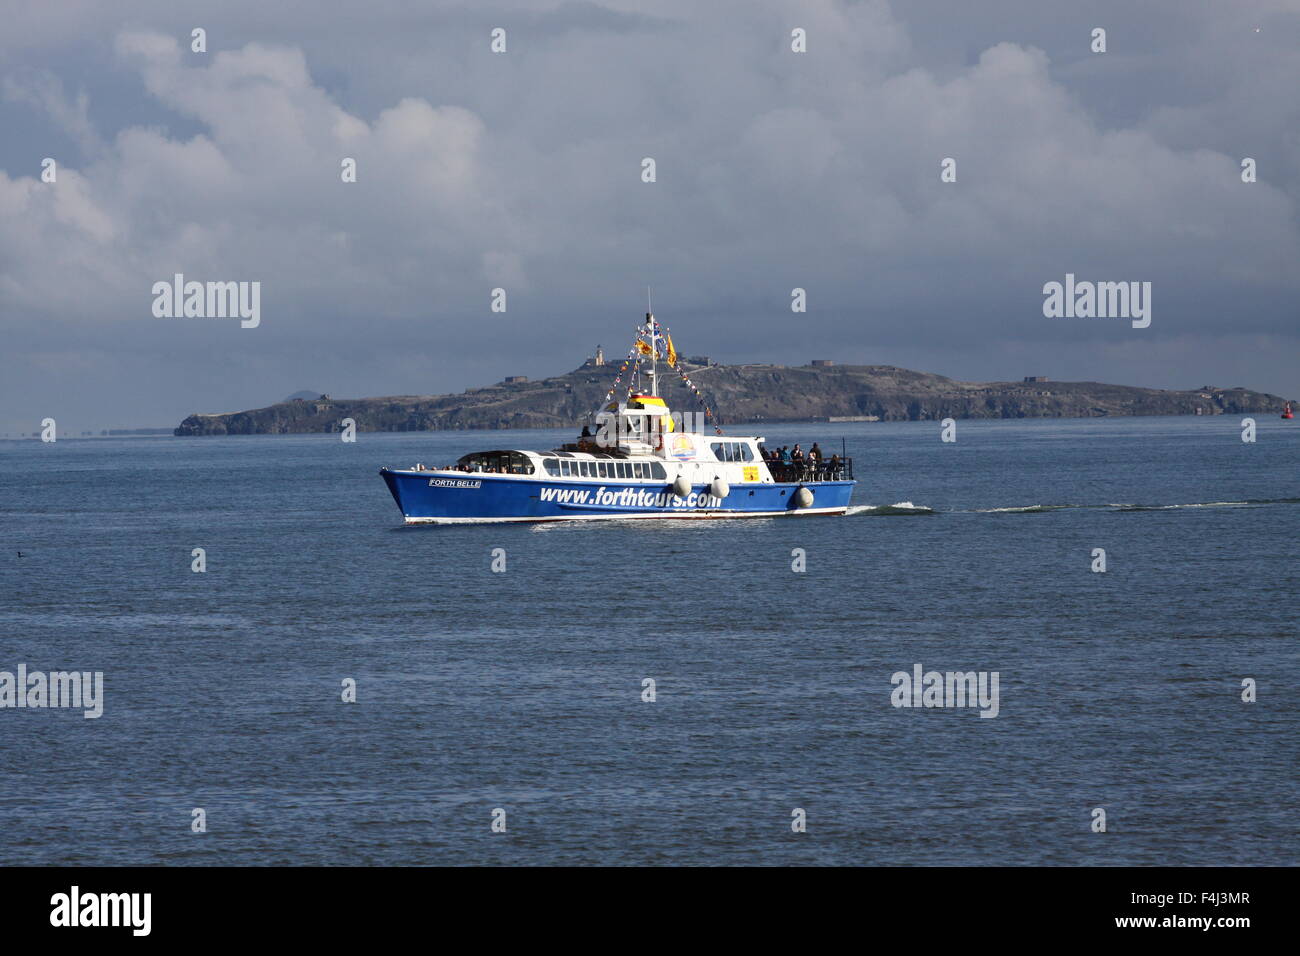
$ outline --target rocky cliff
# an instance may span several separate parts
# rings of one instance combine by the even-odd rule
[[[716,366],[687,366],[690,375],[724,423],[843,419],[876,420],[937,420],[947,418],[1093,417],[1143,415],[1276,414],[1282,412],[1283,398],[1244,389],[1207,386],[1182,392],[1085,382],[970,383],[889,366]],[[452,395],[392,396],[379,398],[295,400],[244,412],[189,415],[174,432],[176,436],[339,432],[343,418],[354,418],[358,431],[392,431],[572,427],[599,404],[615,377],[614,367],[587,365],[567,374],[537,381],[513,381]],[[674,410],[698,411],[696,399],[682,387],[671,370],[663,370],[661,391]]]

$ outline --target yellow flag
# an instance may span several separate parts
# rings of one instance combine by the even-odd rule
[[[647,343],[638,339],[636,346],[637,350],[642,354],[648,355],[652,354],[651,346]]]
[[[675,367],[677,360],[677,354],[672,340],[670,335],[665,336],[667,346],[666,359],[670,367]]]

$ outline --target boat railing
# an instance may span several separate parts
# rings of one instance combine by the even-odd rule
[[[853,458],[846,458],[834,460],[791,462],[768,461],[767,464],[774,480],[779,483],[790,483],[801,482],[808,483],[828,481],[853,480]]]

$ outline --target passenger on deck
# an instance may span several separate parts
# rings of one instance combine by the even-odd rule
[[[804,454],[799,444],[797,442],[791,453],[791,459],[796,464],[802,464],[804,460]]]
[[[828,466],[829,477],[833,480],[837,480],[841,467],[841,461],[839,455],[835,452],[829,461]]]
[[[809,457],[819,464],[823,461],[823,454],[817,442],[814,442],[809,452]]]

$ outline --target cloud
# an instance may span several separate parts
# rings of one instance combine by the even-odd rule
[[[5,101],[27,105],[43,113],[54,125],[68,134],[87,153],[93,153],[102,148],[102,142],[88,116],[89,96],[83,88],[73,100],[66,95],[62,81],[48,70],[37,70],[4,77],[0,85]]]
[[[101,22],[30,30],[46,51],[87,43],[98,53],[80,56],[106,96],[66,95],[57,51],[44,72],[20,63],[4,76],[5,110],[36,111],[82,150],[61,160],[57,185],[9,163],[0,172],[0,294],[11,355],[120,349],[119,368],[160,352],[196,369],[219,350],[238,367],[182,407],[234,406],[272,369],[289,385],[318,384],[334,393],[452,389],[498,374],[499,354],[535,356],[529,373],[573,366],[589,342],[611,340],[637,312],[642,288],[654,284],[660,310],[686,324],[684,342],[723,357],[789,360],[789,289],[808,288],[811,313],[798,319],[801,338],[843,358],[885,362],[933,342],[930,366],[963,355],[972,368],[945,370],[975,378],[1007,354],[1084,348],[1098,369],[1133,374],[1133,349],[1150,348],[1151,385],[1173,354],[1212,367],[1226,324],[1253,341],[1295,345],[1298,141],[1270,127],[1270,114],[1296,112],[1281,88],[1300,71],[1289,46],[1233,39],[1275,86],[1250,99],[1234,71],[1212,66],[1200,99],[1161,103],[1160,75],[1188,49],[1212,59],[1219,15],[1181,21],[1178,49],[1073,60],[1021,39],[991,41],[966,61],[934,55],[915,39],[939,28],[906,7],[872,2],[666,4],[647,17],[626,4],[569,3],[521,14],[504,5],[419,13],[380,1],[352,30],[288,4],[262,16],[240,1],[207,22],[210,54],[191,53],[187,28],[134,27],[94,39]],[[1114,330],[1043,319],[1040,286],[1069,272],[1100,279],[1154,281],[1156,310],[1150,337],[1114,358]],[[220,332],[152,319],[150,287],[178,271],[192,278],[261,280],[264,319],[254,338],[210,339]],[[1117,75],[1152,101],[1138,116],[1098,106],[1091,78]],[[430,376],[394,381],[385,370],[395,349]],[[1259,152],[1261,182],[1241,183],[1240,158]],[[511,294],[507,315],[488,313],[489,291],[500,284]],[[491,54],[487,29],[507,27],[510,53]],[[135,23],[170,17],[163,5],[137,4]],[[808,54],[789,51],[792,27],[808,30]],[[658,183],[639,181],[643,156],[657,159]],[[941,184],[939,162],[955,157],[959,181]],[[342,159],[356,159],[358,182],[341,181]],[[1111,43],[1136,33],[1115,22]],[[0,64],[17,56],[0,42]]]
[[[392,287],[412,288],[402,271],[428,256],[458,275],[484,251],[471,237],[490,229],[490,200],[479,193],[477,156],[484,125],[469,111],[409,97],[382,111],[371,124],[341,108],[310,79],[301,50],[250,44],[240,50],[216,53],[200,66],[187,64],[175,39],[148,33],[123,33],[114,44],[119,58],[140,71],[148,92],[162,104],[197,121],[205,132],[180,140],[159,128],[129,127],[82,170],[63,168],[55,185],[27,177],[0,179],[0,234],[24,308],[38,309],[48,283],[91,303],[102,320],[135,323],[147,314],[152,282],[178,271],[202,278],[255,278],[276,287],[282,311],[301,317],[343,294],[360,304],[382,302]],[[340,172],[345,156],[358,161],[364,202],[350,201]],[[38,267],[58,248],[61,278]],[[105,271],[123,278],[107,290],[102,284]]]

